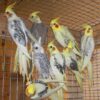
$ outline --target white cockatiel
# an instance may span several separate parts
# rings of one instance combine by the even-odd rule
[[[66,67],[65,62],[65,58],[64,57],[57,48],[54,44],[53,41],[49,43],[48,44],[48,48],[50,55],[50,64],[54,74],[55,78],[53,79],[60,81],[66,81],[67,80],[66,77],[65,69]],[[61,89],[57,92],[58,94],[59,100],[64,100],[63,89],[66,91],[68,91],[68,90],[65,84],[63,83],[59,83],[59,85],[64,84],[63,88]]]
[[[84,83],[82,83],[83,77],[80,73],[79,70],[79,65],[78,67],[79,64],[77,60],[77,59],[76,55],[72,52],[72,46],[73,48],[71,40],[68,44],[68,47],[62,50],[64,51],[62,53],[65,58],[67,68],[69,69],[74,73],[78,83],[81,89],[83,89],[82,85],[83,86],[82,84]]]
[[[81,40],[81,45],[82,59],[82,71],[84,71],[84,70],[87,66],[89,77],[90,83],[90,87],[92,85],[93,77],[92,72],[93,74],[92,70],[93,71],[92,69],[91,58],[94,50],[95,44],[93,36],[93,30],[91,26],[87,24],[84,24],[83,27],[85,29],[84,34]]]
[[[64,47],[67,47],[68,46],[68,42],[71,40],[73,44],[73,52],[79,56],[81,56],[80,51],[78,45],[78,44],[75,39],[71,32],[69,31],[68,27],[64,26],[65,25],[60,25],[58,21],[60,19],[58,18],[54,18],[56,19],[52,19],[50,23],[50,25],[53,31],[55,38],[60,45]]]
[[[32,12],[29,17],[29,19],[32,23],[32,25],[31,30],[30,30],[32,35],[38,40],[39,38],[40,36],[41,38],[42,45],[46,43],[47,41],[47,36],[48,28],[43,22],[40,18],[38,14],[41,12],[39,11],[34,11],[36,12]]]
[[[39,79],[47,79],[51,77],[52,77],[53,74],[51,68],[49,60],[46,53],[45,52],[43,46],[42,48],[41,40],[41,36],[38,41],[34,43],[32,47],[33,49],[33,56],[34,60],[33,58],[34,62],[34,63],[39,73]]]
[[[16,53],[15,56],[15,62],[14,71],[17,72],[18,70],[19,69],[20,71],[20,75],[21,73],[25,81],[25,75],[27,78],[28,74],[28,71],[27,73],[28,67],[28,63],[29,59],[31,59],[28,53],[27,46],[28,41],[27,36],[30,32],[29,32],[24,23],[21,19],[21,18],[18,17],[13,10],[13,8],[16,3],[14,3],[10,5],[6,8],[5,13],[6,16],[8,21],[8,30],[14,42],[16,43],[17,47]],[[18,67],[19,65],[19,68]]]

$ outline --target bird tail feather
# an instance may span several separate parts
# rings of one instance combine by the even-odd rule
[[[89,79],[90,88],[93,84],[93,72],[92,65],[91,61],[90,61],[87,67],[88,71]]]
[[[21,45],[20,44],[19,48],[23,53],[23,54],[27,56],[27,58],[31,59],[31,58],[26,47]]]
[[[14,68],[14,72],[17,72],[19,68],[20,75],[21,74],[22,75],[24,80],[25,80],[25,76],[28,77],[28,71],[29,59],[22,50],[23,49],[17,48],[15,56]]]
[[[57,100],[64,100],[64,96],[63,89],[59,89],[61,90],[57,91],[59,99]]]
[[[83,89],[82,75],[77,71],[74,71],[75,75],[76,78],[79,85],[81,89],[82,91]]]
[[[75,48],[74,47],[73,51],[75,54],[81,57],[81,53]]]
[[[19,55],[18,51],[18,47],[15,54],[14,63],[14,67],[13,72],[16,73],[18,72],[18,57]]]
[[[88,64],[90,60],[90,58],[86,56],[83,58],[82,65],[82,70],[80,71],[84,71],[85,67],[87,67]]]

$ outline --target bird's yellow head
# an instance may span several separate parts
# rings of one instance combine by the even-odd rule
[[[38,19],[39,19],[38,13],[39,15],[40,11],[34,11],[36,12],[32,12],[29,16],[29,20],[33,22],[37,20]]]
[[[59,20],[59,16],[58,18],[52,19],[50,23],[51,28],[54,30],[59,30],[60,28],[60,26],[58,22]]]
[[[48,47],[47,47],[49,52],[51,53],[57,50],[56,46],[54,44],[54,40],[48,43]]]
[[[35,83],[30,83],[27,87],[25,91],[25,92],[27,96],[34,95],[36,90],[36,88]]]
[[[5,14],[7,17],[11,17],[14,13],[13,9],[16,3],[15,1],[14,3],[6,7]]]
[[[83,24],[83,28],[85,29],[85,32],[84,32],[86,36],[90,36],[93,35],[93,30],[91,26],[87,24]]]

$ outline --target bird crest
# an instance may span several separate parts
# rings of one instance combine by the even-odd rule
[[[13,9],[16,4],[16,2],[13,3],[6,7],[6,8],[5,12],[12,11],[13,11]]]
[[[87,28],[93,28],[88,24],[83,24],[82,27],[86,29]]]
[[[56,40],[52,40],[52,41],[48,43],[48,47],[52,45],[54,46],[54,41]]]
[[[32,16],[37,16],[38,13],[39,15],[40,11],[36,11],[34,12],[33,12],[29,15]]]
[[[68,48],[71,49],[73,48],[73,44],[71,40],[69,40],[68,44]]]
[[[60,18],[61,17],[57,17],[57,18],[51,20],[50,24],[58,23],[58,22]]]

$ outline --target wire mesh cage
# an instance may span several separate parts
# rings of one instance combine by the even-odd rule
[[[80,46],[80,39],[82,34],[82,28],[79,26],[85,22],[89,23],[93,26],[96,31],[94,31],[95,35],[95,41],[96,45],[98,45],[100,44],[100,35],[98,35],[100,31],[99,27],[100,27],[99,23],[100,23],[99,17],[100,15],[98,8],[99,8],[99,1],[96,2],[92,0],[88,0],[86,1],[82,0],[78,0],[78,2],[77,2],[74,0],[67,1],[65,0],[58,0],[53,0],[52,2],[49,0],[48,2],[45,0],[36,0],[33,4],[32,0],[30,0],[31,4],[30,2],[30,6],[26,6],[26,8],[24,8],[29,2],[28,0],[25,0],[24,4],[23,2],[24,0],[21,1],[19,0],[20,2],[17,8],[16,9],[18,13],[18,14],[23,15],[25,21],[26,21],[28,28],[30,25],[26,19],[27,13],[29,13],[33,10],[29,8],[31,8],[37,9],[46,13],[46,17],[44,13],[43,17],[47,24],[49,22],[50,18],[60,15],[64,16],[62,22],[63,23],[72,29],[71,30],[71,31],[76,38]],[[4,32],[1,33],[4,33],[0,35],[0,100],[30,100],[30,98],[25,95],[26,84],[25,83],[23,80],[22,76],[18,73],[13,73],[14,58],[16,49],[16,45],[15,44],[9,35]],[[83,85],[83,92],[80,88],[77,82],[74,74],[68,70],[66,72],[67,80],[68,92],[64,92],[64,100],[100,100],[100,72],[99,74],[100,68],[99,70],[100,62],[100,46],[98,47],[96,46],[92,57],[93,71],[93,85],[90,89],[89,85],[88,74],[86,70],[84,74]],[[51,29],[49,29],[48,36],[49,38],[47,42],[52,40],[54,37],[52,33],[51,34]],[[4,28],[1,26],[6,22],[2,15],[1,17],[0,21],[1,20],[0,28]],[[61,49],[60,45],[57,43],[55,44],[58,46],[59,50]],[[48,44],[44,45],[45,50],[47,46],[47,45]],[[70,9],[71,10],[67,10],[66,12],[66,9]],[[28,8],[29,9],[31,10],[29,12]],[[7,30],[5,27],[4,30]],[[93,8],[95,5],[95,9]],[[20,8],[20,12],[18,12],[19,10]],[[33,78],[35,79],[37,76]],[[43,99],[45,100],[49,99],[47,98],[48,99]],[[49,14],[48,12],[49,10]]]
[[[11,38],[12,37],[5,37],[6,38],[5,43],[5,48],[2,44],[4,37],[4,36],[1,36],[0,39],[1,37],[0,46],[1,44],[0,49],[0,98],[2,98],[2,100],[15,100],[13,99],[20,100],[29,100],[29,99],[25,94],[25,83],[23,83],[23,80],[21,76],[17,73],[18,74],[13,74],[12,70],[13,66],[14,55],[15,53],[16,47]],[[91,88],[89,88],[89,83],[87,78],[84,82],[83,88],[85,89],[82,91],[81,91],[79,86],[75,78],[74,74],[67,70],[66,74],[67,78],[69,91],[64,93],[64,98],[68,100],[99,100],[100,98],[100,93],[99,93],[100,91],[99,86],[100,82],[99,77],[99,68],[100,64],[99,62],[100,56],[99,58],[100,53],[100,49],[98,48],[96,49],[95,49],[92,60],[93,66],[93,87]],[[87,77],[87,73],[86,72],[85,77]],[[2,68],[5,66],[5,69]]]

